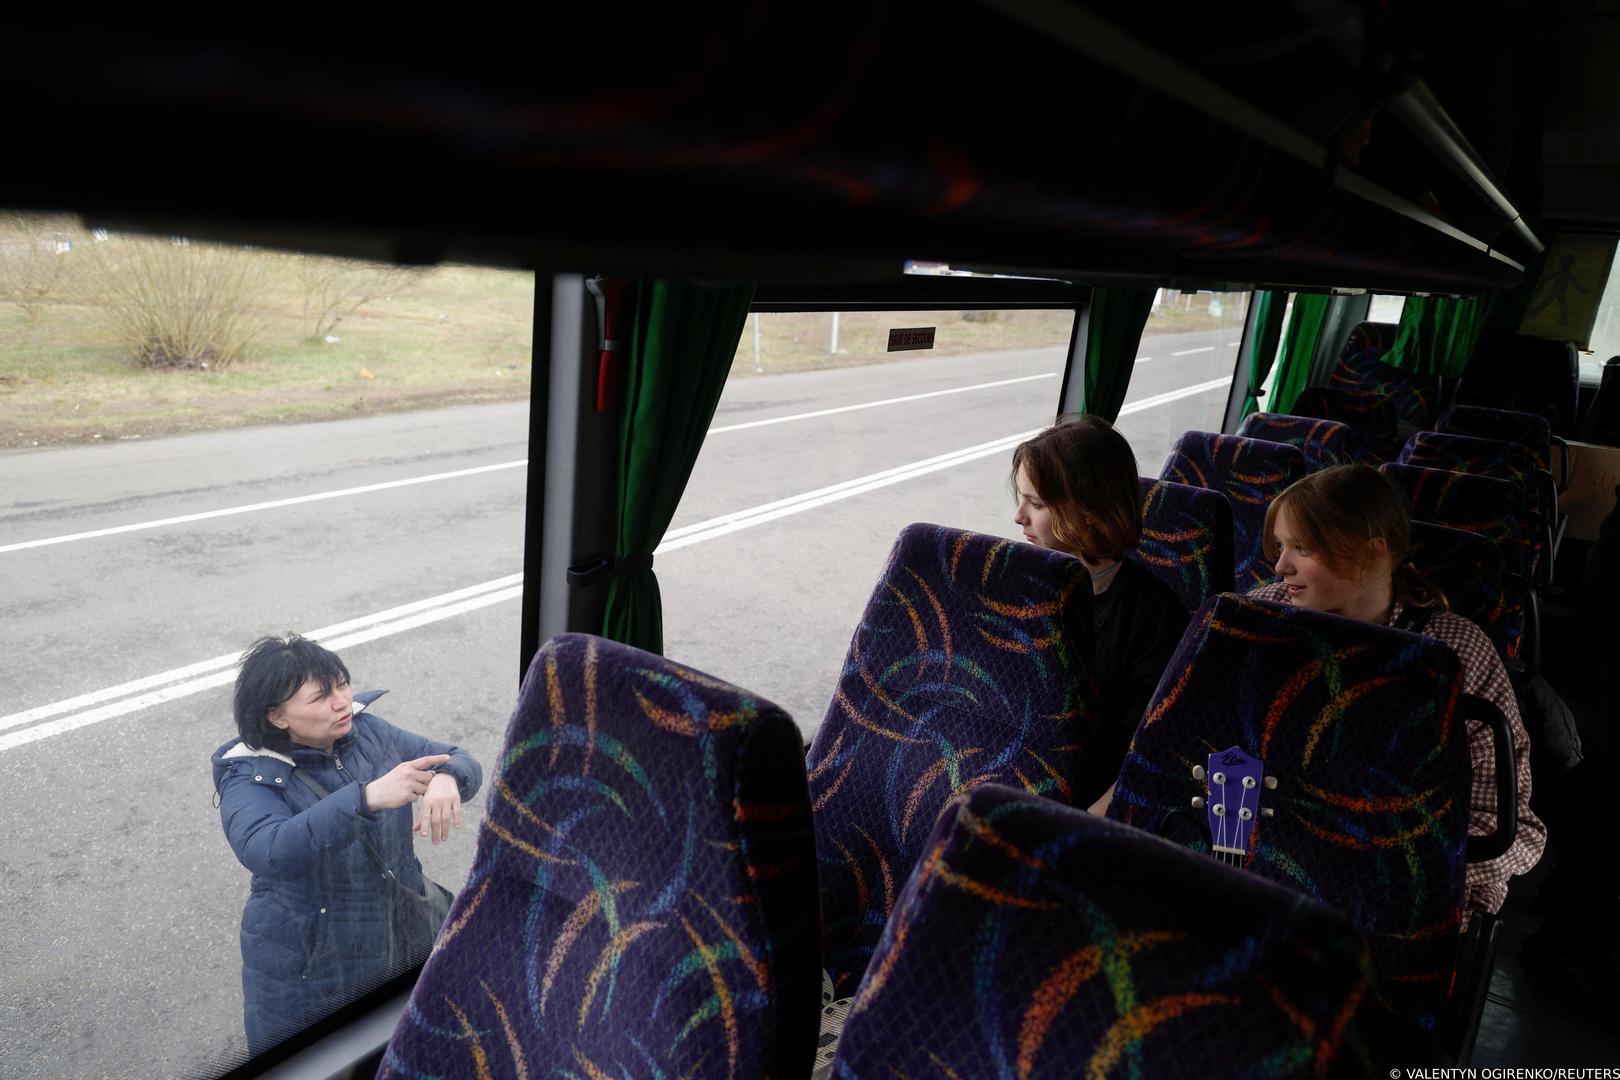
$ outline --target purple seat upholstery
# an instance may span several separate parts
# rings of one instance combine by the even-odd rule
[[[1508,599],[1503,580],[1503,560],[1497,545],[1485,537],[1459,529],[1414,520],[1411,525],[1411,561],[1414,567],[1443,591],[1452,611],[1474,622],[1491,640],[1505,664],[1514,654],[1509,645]]]
[[[808,756],[825,935],[824,964],[841,995],[852,991],[872,953],[901,886],[920,854],[935,817],[951,797],[980,782],[995,781],[1068,802],[1080,791],[1107,786],[1100,764],[1087,770],[1082,754],[1095,722],[1095,687],[1089,668],[1091,641],[1089,576],[1079,559],[1032,545],[933,525],[910,525],[900,534],[854,635],[835,696]]]
[[[1400,1013],[1432,1029],[1445,1008],[1462,912],[1471,773],[1466,725],[1459,710],[1460,662],[1437,640],[1336,616],[1228,595],[1210,600],[1195,618],[1145,714],[1121,771],[1107,815],[1139,827],[1208,845],[1203,813],[1188,810],[1206,786],[1191,773],[1208,755],[1234,746],[1259,759],[1277,786],[1260,792],[1261,814],[1250,836],[1246,867],[1346,913],[1369,938],[1380,995]]]
[[[1295,892],[1115,823],[996,785],[984,785],[952,803],[940,818],[860,987],[842,1035],[831,1076],[845,1080],[874,1077],[1017,1077],[1032,1080],[1093,1076],[1204,1080],[1209,1077],[1362,1077],[1372,1073],[1366,1024],[1371,978],[1366,943],[1343,916]]]
[[[1159,478],[1221,492],[1230,500],[1234,529],[1233,549],[1235,585],[1240,591],[1273,581],[1270,563],[1261,548],[1266,510],[1272,500],[1294,482],[1307,474],[1305,459],[1297,447],[1255,439],[1187,431],[1175,444]]]
[[[544,645],[528,669],[495,774],[473,866],[387,1049],[379,1077],[694,1076],[744,1078],[807,1075],[816,1043],[819,960],[813,841],[800,733],[786,713],[745,691],[652,654],[585,635],[561,635]]]
[[[1429,427],[1434,419],[1439,399],[1438,379],[1434,376],[1408,372],[1385,363],[1383,359],[1394,343],[1399,326],[1392,323],[1362,322],[1352,329],[1328,383],[1329,388],[1372,394],[1388,399],[1393,407],[1397,428],[1402,437]]]
[[[1379,463],[1393,459],[1398,452],[1404,440],[1395,406],[1390,399],[1377,392],[1344,390],[1339,388],[1313,387],[1300,392],[1290,408],[1290,414],[1337,421],[1349,427],[1355,438],[1354,452],[1357,459]]]
[[[1508,655],[1517,659],[1531,651],[1535,643],[1525,639],[1535,631],[1531,628],[1535,558],[1534,534],[1521,489],[1510,482],[1493,478],[1398,464],[1387,464],[1380,469],[1405,495],[1414,520],[1459,529],[1481,536],[1492,543],[1501,554],[1506,608],[1504,633]]]
[[[1522,445],[1501,440],[1429,431],[1415,433],[1408,440],[1397,459],[1399,463],[1504,479],[1519,485],[1526,495],[1527,509],[1545,519],[1556,512],[1556,495],[1551,475],[1537,465],[1533,451]]]
[[[1292,445],[1300,449],[1310,471],[1353,462],[1352,447],[1354,441],[1351,431],[1346,425],[1335,421],[1277,413],[1257,412],[1245,418],[1237,433],[1241,436]]]
[[[1231,505],[1223,493],[1163,480],[1139,478],[1142,497],[1142,529],[1137,547],[1129,556],[1144,565],[1175,592],[1189,612],[1194,610],[1210,596],[1233,589],[1233,527]]]
[[[1443,414],[1435,426],[1435,430],[1450,434],[1497,440],[1518,444],[1531,452],[1537,467],[1550,471],[1552,438],[1550,426],[1546,418],[1532,413],[1465,405],[1454,405]]]

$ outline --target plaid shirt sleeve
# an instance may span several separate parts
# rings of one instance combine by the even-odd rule
[[[1516,768],[1518,828],[1514,842],[1505,854],[1486,863],[1470,863],[1467,868],[1467,908],[1494,912],[1500,909],[1505,899],[1510,878],[1528,872],[1541,857],[1546,841],[1546,827],[1531,811],[1530,741],[1520,715],[1512,686],[1497,652],[1483,633],[1469,620],[1450,612],[1438,612],[1431,617],[1424,633],[1445,643],[1462,661],[1465,692],[1487,699],[1508,717]],[[1469,834],[1483,835],[1495,830],[1496,778],[1492,733],[1484,723],[1472,720],[1469,725],[1472,789]]]
[[[1517,777],[1518,830],[1513,845],[1501,856],[1488,862],[1467,864],[1465,907],[1496,913],[1505,901],[1509,879],[1529,871],[1539,861],[1546,843],[1546,827],[1531,811],[1530,743],[1507,672],[1490,641],[1470,620],[1450,612],[1437,612],[1431,616],[1423,633],[1444,643],[1461,660],[1464,692],[1485,698],[1503,712],[1509,722]],[[1488,726],[1479,721],[1470,721],[1468,734],[1472,771],[1469,834],[1486,835],[1495,830],[1496,779],[1493,737]],[[1279,583],[1255,588],[1248,594],[1256,599],[1289,604],[1286,585]],[[1402,610],[1397,602],[1390,616],[1392,623]]]

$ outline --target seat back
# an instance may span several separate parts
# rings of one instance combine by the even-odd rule
[[[1394,409],[1397,427],[1403,436],[1430,426],[1435,416],[1439,399],[1438,377],[1403,371],[1383,362],[1396,337],[1398,324],[1363,322],[1352,329],[1327,385],[1331,388],[1375,394],[1389,399]]]
[[[1219,492],[1169,481],[1139,478],[1142,496],[1142,527],[1138,545],[1129,557],[1142,564],[1173,589],[1189,612],[1194,610],[1210,596],[1233,589],[1233,522],[1230,501]]]
[[[1187,431],[1175,444],[1160,474],[1161,479],[1220,492],[1230,501],[1234,530],[1233,548],[1235,585],[1240,591],[1273,581],[1271,566],[1262,549],[1265,512],[1272,499],[1307,473],[1304,457],[1297,447],[1250,438]]]
[[[982,785],[943,813],[862,982],[841,1037],[833,1077],[1013,1076],[1030,1079],[1140,1075],[1165,1080],[1260,1076],[1357,1077],[1371,1075],[1365,1005],[1372,989],[1366,944],[1344,917],[1289,890],[1121,825],[995,785]]]
[[[1530,451],[1536,467],[1551,472],[1551,429],[1545,417],[1530,413],[1465,405],[1454,405],[1443,414],[1435,425],[1435,430],[1449,434],[1496,440],[1517,444]]]
[[[1107,815],[1147,830],[1208,844],[1204,813],[1187,809],[1207,788],[1191,772],[1211,755],[1235,747],[1261,761],[1276,789],[1259,791],[1261,814],[1249,837],[1245,867],[1343,911],[1369,938],[1380,994],[1398,1011],[1433,1029],[1445,1004],[1462,907],[1471,773],[1467,731],[1458,709],[1461,667],[1453,652],[1437,640],[1336,616],[1226,594],[1209,601],[1194,619],[1142,720],[1121,771]]]
[[[1501,555],[1505,596],[1505,637],[1509,657],[1522,657],[1527,651],[1535,547],[1522,490],[1510,482],[1494,478],[1399,464],[1387,464],[1380,469],[1406,497],[1414,521],[1446,526],[1479,535],[1493,544]]]
[[[1396,410],[1391,400],[1380,393],[1327,387],[1312,387],[1300,392],[1290,409],[1290,414],[1336,421],[1351,429],[1355,444],[1353,451],[1358,460],[1369,460],[1375,463],[1390,460],[1397,454],[1404,439]]]
[[[1415,520],[1411,525],[1410,559],[1416,569],[1441,589],[1453,611],[1475,623],[1492,641],[1504,663],[1519,652],[1518,638],[1522,636],[1524,626],[1510,627],[1508,595],[1503,579],[1503,559],[1497,545],[1485,537],[1455,528]]]
[[[537,653],[525,677],[494,776],[473,866],[385,1054],[380,1076],[538,1076],[559,1068],[585,1076],[658,1075],[742,1078],[807,1075],[813,1061],[819,976],[814,848],[800,732],[786,713],[748,692],[658,656],[598,638],[571,634],[554,638]]]
[[[1493,333],[1482,338],[1457,387],[1454,403],[1533,413],[1547,419],[1553,434],[1574,438],[1578,413],[1579,377],[1578,355],[1572,342]]]
[[[825,936],[824,964],[840,993],[849,993],[859,979],[938,812],[952,796],[980,782],[997,781],[1068,802],[1096,783],[1081,757],[1095,722],[1095,687],[1091,673],[1090,578],[1079,559],[1040,547],[933,525],[911,525],[899,535],[851,643],[835,695],[808,755]]]
[[[1408,439],[1397,460],[1401,464],[1453,471],[1507,480],[1519,485],[1526,494],[1527,509],[1544,517],[1556,509],[1555,495],[1551,474],[1538,466],[1532,452],[1523,445],[1505,441],[1439,432],[1416,432]]]
[[[1245,418],[1237,435],[1295,446],[1300,450],[1310,471],[1350,463],[1355,459],[1352,450],[1355,438],[1348,427],[1336,421],[1257,411]]]

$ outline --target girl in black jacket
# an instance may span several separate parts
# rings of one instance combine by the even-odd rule
[[[1136,461],[1128,442],[1106,421],[1094,416],[1065,418],[1016,448],[1013,457],[1013,482],[1018,505],[1014,518],[1027,541],[1077,556],[1090,572],[1093,591],[1093,669],[1098,680],[1101,742],[1085,751],[1089,790],[1078,794],[1103,806],[1137,725],[1188,622],[1187,614],[1176,594],[1139,563],[1124,557],[1136,546],[1141,528],[1141,502]]]

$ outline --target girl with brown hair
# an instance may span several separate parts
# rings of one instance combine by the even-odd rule
[[[1187,614],[1176,594],[1141,564],[1125,557],[1136,546],[1141,527],[1141,499],[1136,461],[1128,442],[1106,421],[1094,416],[1063,418],[1014,450],[1012,476],[1017,504],[1014,519],[1029,542],[1077,556],[1090,572],[1092,587],[1092,663],[1099,689],[1100,743],[1087,757],[1090,775],[1077,795],[1089,801],[1104,793],[1115,777],[1135,729],[1186,626]]]
[[[1534,867],[1547,841],[1545,825],[1530,810],[1530,744],[1506,670],[1488,638],[1472,622],[1450,611],[1444,595],[1409,563],[1410,513],[1397,488],[1373,467],[1358,464],[1323,469],[1291,485],[1268,506],[1263,544],[1281,582],[1250,590],[1253,597],[1354,618],[1423,634],[1445,643],[1461,660],[1464,692],[1486,698],[1508,717],[1517,771],[1518,832],[1512,848],[1495,860],[1467,866],[1467,907],[1497,912],[1505,899],[1509,879]],[[1495,827],[1496,783],[1492,734],[1482,722],[1470,721],[1469,735],[1473,772],[1470,834],[1489,834]]]

